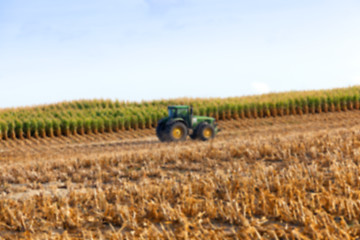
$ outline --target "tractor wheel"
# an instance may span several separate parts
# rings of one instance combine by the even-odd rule
[[[215,130],[213,126],[207,123],[203,123],[198,127],[197,132],[198,138],[204,141],[210,140],[210,139],[214,138],[215,134]]]
[[[161,123],[157,125],[156,130],[156,134],[158,138],[161,142],[163,142],[167,141],[165,129],[164,126],[165,128],[164,124],[161,124]]]
[[[167,127],[166,131],[166,135],[169,141],[182,141],[186,140],[188,133],[186,126],[183,123],[179,122],[174,122]]]
[[[197,131],[198,128],[197,128],[195,129],[194,129],[192,134],[190,134],[190,138],[193,140],[199,139],[197,138],[199,137]]]
[[[193,134],[190,135],[190,137],[193,141],[194,140],[198,139],[199,136],[198,136],[196,131],[194,130]]]

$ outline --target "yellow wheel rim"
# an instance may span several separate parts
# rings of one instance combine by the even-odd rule
[[[184,134],[184,130],[180,127],[175,127],[172,132],[173,137],[176,139],[177,139],[177,140],[182,138]]]
[[[207,138],[211,138],[212,136],[213,131],[212,130],[211,128],[205,128],[203,132],[204,137]]]

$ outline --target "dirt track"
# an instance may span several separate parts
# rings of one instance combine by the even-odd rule
[[[94,154],[118,154],[129,150],[133,151],[137,149],[166,148],[173,146],[188,146],[194,144],[189,138],[186,142],[178,143],[160,143],[156,137],[154,129],[145,129],[147,130],[126,131],[115,133],[96,134],[80,136],[46,138],[19,140],[10,140],[0,142],[0,161],[3,163],[16,160],[16,161],[36,159],[53,160],[59,158],[76,158],[82,156],[88,156]],[[351,111],[347,112],[332,113],[298,116],[288,116],[276,118],[252,119],[223,121],[219,122],[219,126],[222,130],[212,142],[231,141],[232,137],[240,138],[245,141],[253,138],[262,137],[272,137],[296,134],[301,134],[307,132],[315,132],[325,130],[331,130],[345,128],[350,128],[359,125],[360,130],[360,111]]]

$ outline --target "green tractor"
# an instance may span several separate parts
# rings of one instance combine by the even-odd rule
[[[168,117],[161,119],[158,123],[156,130],[156,134],[160,141],[164,142],[171,141],[185,141],[188,135],[193,139],[199,139],[205,141],[214,138],[218,131],[217,124],[215,124],[215,119],[211,117],[201,116],[193,116],[193,111],[192,107],[186,106],[168,106]]]

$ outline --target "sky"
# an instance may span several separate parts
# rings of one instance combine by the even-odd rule
[[[360,85],[360,1],[356,0],[160,0],[15,0],[0,0],[0,107],[12,107],[42,104],[82,99],[115,99],[133,101],[187,97],[228,97],[294,90],[320,89]]]

